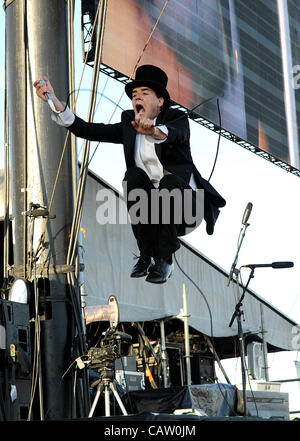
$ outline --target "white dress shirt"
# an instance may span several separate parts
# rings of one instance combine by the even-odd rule
[[[155,187],[158,188],[161,178],[166,174],[160,161],[156,154],[155,148],[155,144],[163,143],[165,139],[161,140],[157,140],[153,137],[148,135],[144,135],[137,133],[135,143],[135,148],[134,157],[136,166],[144,170],[145,171]],[[166,126],[157,126],[167,137],[168,135],[168,130]],[[154,123],[155,125],[156,120],[155,118]]]

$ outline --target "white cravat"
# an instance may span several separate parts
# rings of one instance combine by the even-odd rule
[[[164,175],[169,174],[163,167],[159,159],[156,154],[155,145],[166,141],[166,139],[161,140],[157,140],[150,136],[142,135],[137,133],[135,144],[135,162],[136,166],[144,170],[147,174],[153,183],[154,187],[158,188],[160,181]],[[193,190],[197,190],[197,186],[194,179],[194,175],[192,172],[189,184]],[[158,126],[159,129],[168,136],[168,130],[166,126]]]
[[[136,166],[144,170],[152,181],[153,185],[157,188],[161,179],[165,175],[163,167],[156,154],[155,148],[155,144],[163,143],[166,139],[160,140],[155,140],[152,136],[144,135],[137,133],[136,137],[135,146],[135,150],[134,157]],[[159,126],[159,128],[164,134],[168,135],[168,130],[166,126]]]

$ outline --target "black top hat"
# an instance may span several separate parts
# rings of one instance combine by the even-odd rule
[[[164,98],[164,107],[166,108],[170,106],[170,97],[168,92],[166,88],[168,80],[168,77],[164,71],[156,66],[152,65],[143,65],[137,68],[136,73],[135,80],[125,85],[125,91],[129,98],[132,99],[132,92],[134,88],[145,86],[149,87],[157,93]]]

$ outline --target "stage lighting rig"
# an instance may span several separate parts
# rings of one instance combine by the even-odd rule
[[[28,284],[25,280],[21,278],[17,278],[12,284],[11,288],[10,288],[8,296],[8,300],[11,301],[25,304],[29,303],[30,295],[30,289]]]
[[[119,321],[119,308],[117,300],[115,296],[111,295],[108,300],[108,304],[101,306],[89,306],[85,307],[84,313],[85,321],[87,325],[93,322],[104,321],[110,321],[110,327],[115,329],[118,325]]]
[[[110,326],[106,331],[102,333],[102,337],[100,341],[100,346],[92,347],[89,349],[85,358],[85,363],[92,369],[100,369],[104,366],[109,366],[114,363],[117,358],[129,355],[132,345],[132,336],[123,332],[120,332],[116,330],[119,323],[119,309],[117,300],[112,294],[108,300],[108,304],[104,306],[94,306],[85,308],[85,319],[87,324],[97,321],[110,321]]]
[[[124,415],[128,414],[113,384],[115,377],[115,361],[119,358],[130,355],[132,348],[132,336],[128,334],[116,330],[119,322],[119,309],[117,300],[114,296],[110,296],[108,300],[108,305],[102,306],[89,307],[85,308],[85,319],[87,324],[96,321],[109,321],[110,325],[108,329],[102,333],[102,337],[99,346],[91,347],[85,356],[80,359],[80,363],[87,365],[90,369],[95,370],[99,373],[99,379],[90,386],[94,387],[97,386],[97,390],[94,401],[90,410],[89,417],[93,415],[96,406],[101,393],[104,392],[105,402],[105,415],[110,415],[110,406],[109,391],[112,391]],[[77,364],[79,365],[78,359]]]

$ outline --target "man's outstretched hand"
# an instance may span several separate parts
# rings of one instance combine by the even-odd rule
[[[166,139],[167,136],[154,125],[154,120],[144,117],[140,115],[136,115],[134,121],[133,119],[132,124],[136,131],[140,134],[151,136],[158,140],[161,140]]]
[[[135,118],[136,119],[132,121],[132,124],[135,129],[138,133],[146,135],[153,136],[155,131],[154,122],[154,120],[144,117],[140,115],[136,115]]]

